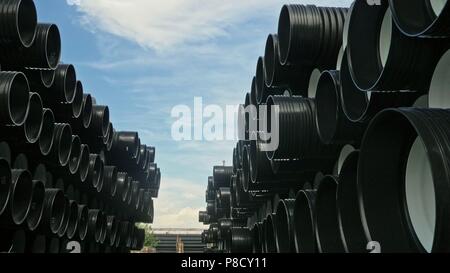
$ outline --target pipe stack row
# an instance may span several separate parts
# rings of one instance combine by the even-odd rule
[[[0,252],[29,253],[64,253],[68,252],[101,253],[127,252],[144,248],[145,231],[136,227],[134,223],[152,223],[154,215],[153,199],[158,197],[161,173],[155,162],[155,148],[141,143],[137,132],[116,131],[111,121],[108,106],[99,104],[91,94],[84,92],[82,82],[76,78],[75,66],[60,62],[61,48],[60,34],[57,25],[37,22],[36,9],[33,0],[0,0],[0,199]]]
[[[214,167],[213,176],[209,178],[206,194],[207,210],[199,213],[199,220],[210,228],[203,233],[203,239],[208,245],[207,252],[244,253],[349,253],[450,252],[450,168],[450,20],[450,1],[419,0],[415,1],[381,0],[379,5],[370,5],[364,0],[357,0],[347,9],[285,4],[281,11],[277,34],[268,35],[264,57],[259,57],[252,87],[239,111],[240,140],[233,151],[233,165],[228,167]],[[279,130],[279,144],[277,149],[267,151],[267,146],[272,140],[268,136]],[[274,111],[278,114],[277,120],[270,118]]]

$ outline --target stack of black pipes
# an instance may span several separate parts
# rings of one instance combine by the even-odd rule
[[[281,11],[277,34],[268,35],[264,57],[259,57],[252,87],[239,111],[241,139],[233,152],[233,167],[214,167],[214,176],[209,178],[206,196],[207,210],[199,214],[200,222],[211,226],[202,235],[211,252],[297,253],[450,252],[450,159],[450,1],[412,0],[381,0],[379,5],[371,5],[365,0],[355,0],[349,9],[296,5],[284,5]],[[252,121],[271,117],[273,109],[278,109],[279,144],[277,149],[266,151],[269,141],[266,137],[275,124],[252,126]],[[249,111],[251,105],[266,111]]]
[[[98,104],[92,94],[84,93],[82,83],[77,79],[74,65],[60,63],[61,47],[60,34],[57,25],[37,22],[36,8],[33,0],[0,0],[0,199],[0,252],[29,253],[62,253],[73,252],[94,253],[124,253],[144,248],[145,231],[136,227],[134,223],[153,223],[153,199],[158,197],[161,173],[155,162],[155,148],[140,143],[138,133],[116,131],[110,121],[108,106]]]

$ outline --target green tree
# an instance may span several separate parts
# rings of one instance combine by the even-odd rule
[[[145,236],[144,247],[156,248],[159,242],[156,237],[150,225],[146,224],[139,224],[139,228],[144,229],[145,231]]]

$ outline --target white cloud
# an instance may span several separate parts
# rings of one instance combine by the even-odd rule
[[[92,30],[99,29],[134,41],[144,47],[165,51],[178,45],[187,43],[200,44],[213,38],[227,35],[227,28],[256,17],[264,16],[264,12],[278,13],[285,0],[248,0],[244,1],[236,0],[200,0],[196,1],[178,0],[167,0],[163,1],[157,0],[66,0],[69,5],[77,6],[78,10],[83,13],[82,22],[88,25]],[[350,0],[309,0],[300,2],[334,6],[339,5],[349,6]]]
[[[198,222],[198,212],[204,208],[204,194],[205,190],[204,185],[183,179],[175,178],[163,178],[161,183],[160,196],[155,201],[156,212],[153,227],[158,228],[204,228],[202,224]]]

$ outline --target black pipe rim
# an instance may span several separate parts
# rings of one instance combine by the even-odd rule
[[[70,202],[69,200],[70,206],[70,212],[66,234],[69,240],[75,237],[78,227],[78,205],[76,201],[71,200]]]
[[[324,71],[321,75],[318,82],[316,94],[316,104],[317,108],[316,115],[316,125],[319,136],[324,144],[331,144],[333,141],[336,134],[338,124],[339,114],[339,103],[338,92],[339,84],[332,75],[330,71]]]
[[[390,0],[389,3],[390,9],[392,10],[394,22],[402,33],[407,36],[416,37],[425,36],[423,37],[433,36],[435,30],[443,20],[440,16],[446,16],[448,13],[449,4],[447,1],[438,15],[436,13],[430,1],[408,1],[407,5],[401,1],[396,1]],[[443,36],[441,32],[437,37],[448,37],[448,34]]]
[[[81,81],[77,81],[76,86],[74,99],[71,105],[72,105],[72,111],[73,117],[77,119],[81,116],[83,108],[83,99],[84,91],[83,86]]]
[[[39,139],[40,135],[42,131],[43,121],[43,106],[41,98],[37,93],[30,93],[29,101],[29,105],[27,117],[25,120],[24,127],[25,136],[27,140],[27,142],[32,144],[36,143]]]
[[[17,225],[21,225],[26,219],[29,213],[31,205],[32,197],[32,180],[31,175],[28,171],[22,170],[12,170],[12,176],[11,199],[10,198],[11,206],[11,213],[13,222]]]
[[[49,219],[48,217],[50,231],[54,234],[58,234],[57,233],[61,227],[65,212],[65,198],[63,193],[61,190],[51,189],[46,191],[46,198],[48,202],[45,208],[49,210]]]
[[[47,33],[46,37],[45,46],[46,60],[49,68],[53,69],[57,69],[56,68],[59,62],[61,54],[61,39],[59,29],[57,25],[55,24],[51,24],[47,29]]]
[[[56,124],[55,127],[55,137],[58,141],[56,148],[57,157],[60,165],[62,166],[66,166],[69,162],[71,153],[72,145],[72,132],[71,128],[69,124]]]
[[[295,203],[294,216],[294,241],[297,253],[315,253],[317,248],[316,247],[315,228],[314,217],[315,219],[314,210],[315,212],[314,204],[315,200],[314,199],[316,192],[314,191],[309,191],[301,190],[297,195]]]
[[[42,219],[44,210],[45,188],[45,184],[41,181],[33,181],[33,195],[29,213],[27,219],[27,224],[29,231],[33,231],[37,229]]]
[[[64,215],[60,226],[57,232],[57,235],[61,238],[65,236],[67,232],[69,220],[71,212],[71,208],[69,199],[65,196],[64,199],[65,204],[64,205]]]
[[[86,237],[88,230],[89,217],[88,212],[88,207],[85,205],[78,205],[78,235],[81,241],[82,240],[83,241]]]
[[[339,227],[341,236],[345,251],[349,253],[363,253],[367,252],[366,246],[368,242],[364,232],[363,225],[361,219],[359,208],[357,192],[357,168],[359,156],[359,151],[353,151],[348,155],[343,164],[341,169],[338,188],[337,191],[337,202]]]
[[[49,88],[53,85],[55,78],[55,70],[41,70],[40,73],[41,81],[44,86],[44,87]]]
[[[430,165],[434,188],[440,190],[435,192],[435,206],[436,212],[434,236],[430,252],[445,252],[448,248],[448,239],[446,235],[447,218],[445,214],[447,210],[446,197],[449,191],[447,183],[448,179],[448,169],[446,169],[446,160],[442,161],[448,153],[448,148],[441,141],[448,141],[446,122],[448,122],[448,110],[409,108],[384,110],[376,116],[367,130],[362,146],[358,168],[358,192],[360,205],[363,215],[363,225],[368,239],[378,241],[382,246],[383,252],[427,252],[420,241],[410,218],[405,190],[406,184],[406,170],[408,155],[416,139],[421,139]],[[380,151],[386,151],[389,147],[389,156],[383,155],[383,160],[378,166],[384,168],[383,173],[372,172],[372,180],[385,176],[388,181],[380,181],[380,185],[370,185],[374,195],[379,191],[379,187],[390,181],[391,189],[384,197],[382,204],[378,204],[378,209],[383,211],[381,223],[374,223],[374,218],[381,216],[373,214],[373,196],[366,192],[369,186],[367,177],[363,172],[369,169],[368,163],[379,158]],[[395,236],[396,240],[395,244],[386,240],[386,234],[380,231],[380,224],[388,225],[391,236]],[[374,143],[383,144],[383,147],[371,148]],[[380,129],[391,129],[388,135],[385,130],[380,134]],[[371,157],[368,161],[367,154],[371,150]],[[397,164],[396,168],[392,168],[391,164]],[[385,206],[389,206],[389,210],[385,210]]]
[[[33,1],[29,0],[22,0],[17,2],[18,7],[17,8],[17,13],[16,17],[17,25],[17,33],[19,34],[19,38],[23,46],[27,48],[31,46],[35,39],[36,34],[37,18],[37,13],[36,8]]]
[[[9,116],[13,125],[19,126],[23,125],[27,117],[29,105],[29,84],[27,79],[25,75],[21,72],[17,73],[13,72],[8,72],[12,77],[9,88],[8,95],[8,102],[7,106],[8,108]]]
[[[71,151],[69,161],[69,165],[68,163],[70,173],[73,174],[77,173],[78,170],[80,166],[81,160],[81,142],[80,138],[76,135],[73,135],[72,138]]]
[[[44,109],[43,116],[43,121],[42,130],[39,139],[39,146],[41,154],[45,156],[49,154],[52,150],[54,141],[53,137],[55,125],[55,120],[53,112],[49,109]]]
[[[275,214],[270,214],[266,219],[265,236],[266,253],[276,253],[277,249],[276,250],[275,233],[275,229],[273,221],[273,218],[276,217]]]
[[[337,212],[337,206],[336,195],[338,183],[337,179],[332,176],[325,176],[321,182],[317,192],[315,208],[316,207],[315,223],[318,251],[321,253],[343,253],[345,250],[340,236]]]
[[[11,170],[10,165],[6,159],[2,158],[0,158],[0,215],[2,215],[8,206],[8,204],[10,197],[10,188],[12,183],[11,178]]]
[[[64,87],[64,94],[65,102],[70,103],[72,103],[75,97],[75,91],[77,82],[76,77],[76,73],[75,68],[74,66],[70,64],[71,65],[65,65],[64,82],[63,89]]]
[[[88,176],[89,170],[89,163],[90,165],[89,159],[90,153],[89,146],[84,144],[82,144],[81,147],[80,162],[78,170],[80,177],[81,182],[85,182]]]
[[[93,108],[92,110],[93,105],[92,96],[89,94],[85,94],[83,95],[82,114],[82,119],[84,128],[89,128],[91,124],[93,116]]]

